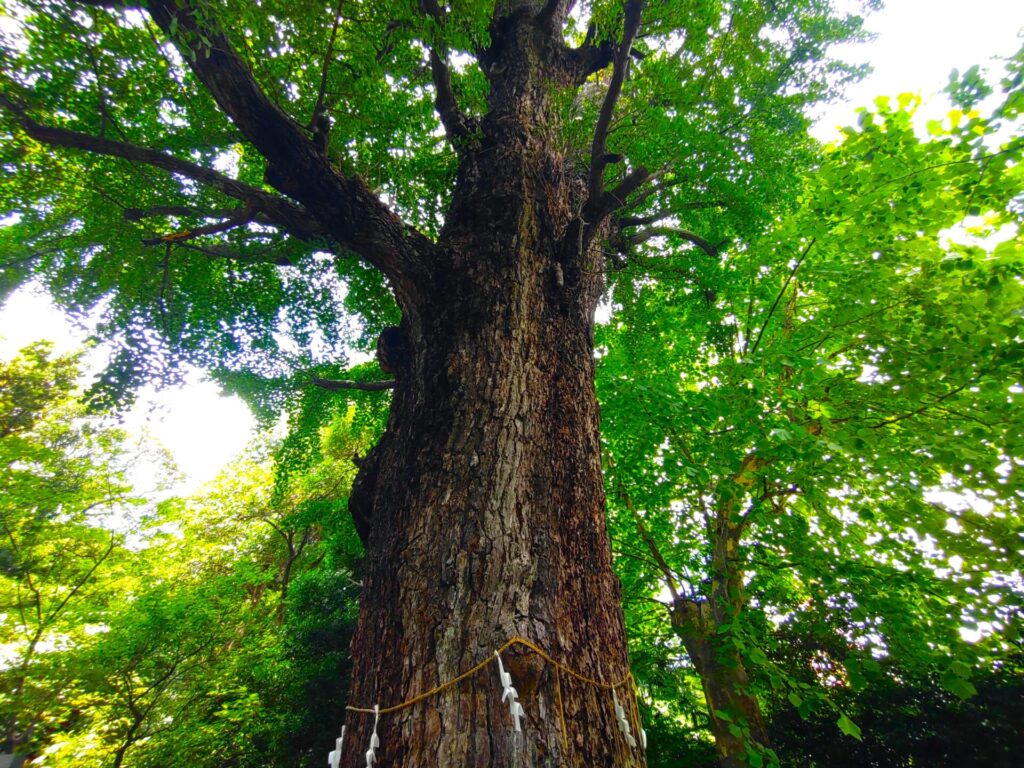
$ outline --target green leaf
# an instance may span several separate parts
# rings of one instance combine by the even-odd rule
[[[941,676],[941,682],[944,688],[963,700],[966,700],[976,695],[977,691],[974,685],[969,681],[951,672],[947,672]]]
[[[767,655],[758,647],[752,647],[747,655],[750,661],[757,665],[763,665],[769,662]]]
[[[839,728],[844,734],[852,737],[860,741],[862,740],[861,730],[855,723],[844,714],[839,717],[837,721],[837,724]]]
[[[972,671],[971,667],[965,663],[957,660],[952,662],[950,665],[949,670],[952,674],[965,679],[970,678]]]

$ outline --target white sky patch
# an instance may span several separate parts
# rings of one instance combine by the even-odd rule
[[[54,342],[56,354],[64,354],[80,349],[87,335],[84,329],[76,328],[52,303],[41,288],[26,286],[12,294],[0,309],[0,358],[9,359],[15,356],[20,349],[35,341],[44,339]]]
[[[983,67],[993,63],[993,58],[1011,56],[1022,45],[1021,33],[1024,28],[1024,4],[1013,0],[886,0],[884,11],[867,15],[866,28],[877,36],[870,42],[839,45],[832,49],[832,55],[850,62],[871,64],[873,72],[860,82],[848,88],[845,101],[827,106],[815,115],[816,123],[811,132],[818,140],[831,141],[840,138],[838,127],[856,125],[856,107],[873,107],[875,98],[882,95],[895,96],[902,92],[919,93],[925,98],[920,112],[935,118],[941,118],[950,107],[941,92],[947,84],[950,71],[955,68],[962,72],[977,64]]]
[[[215,383],[206,378],[201,371],[194,369],[187,374],[185,385],[157,391],[149,387],[143,389],[138,400],[126,416],[125,427],[133,434],[148,433],[170,451],[178,468],[186,477],[185,482],[173,488],[176,494],[186,494],[194,491],[203,483],[213,479],[226,464],[241,453],[253,435],[256,420],[239,397],[224,397]],[[154,487],[155,477],[142,487]]]
[[[185,494],[214,477],[225,465],[241,452],[253,435],[256,420],[238,397],[223,397],[217,385],[205,378],[200,370],[189,371],[185,385],[157,391],[150,387],[144,388],[134,406],[126,415],[124,425],[134,438],[154,439],[170,451],[178,467],[186,476],[185,481],[172,489],[174,493]],[[87,330],[73,325],[38,288],[27,286],[13,294],[0,310],[0,356],[8,360],[29,343],[43,339],[53,341],[57,355],[80,350],[87,337]],[[131,479],[142,492],[154,489],[160,479],[157,467],[139,467]],[[87,355],[84,368],[95,372],[106,356],[99,348],[94,355]]]

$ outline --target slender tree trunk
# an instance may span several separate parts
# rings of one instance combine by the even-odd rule
[[[719,761],[722,768],[741,768],[747,765],[747,748],[758,750],[769,746],[767,732],[757,697],[750,688],[747,672],[741,655],[731,641],[731,633],[721,631],[722,627],[735,625],[746,602],[742,575],[737,554],[742,527],[735,517],[735,500],[757,465],[749,457],[728,490],[736,495],[721,501],[714,521],[710,596],[706,599],[677,598],[672,611],[672,625],[682,641],[701,680]]]
[[[114,754],[114,758],[111,764],[111,768],[121,768],[124,762],[127,752],[135,742],[138,731],[142,723],[142,716],[134,713],[132,722]]]
[[[599,455],[599,417],[594,388],[593,313],[602,287],[596,253],[574,236],[585,189],[572,157],[561,156],[554,141],[556,124],[548,107],[551,77],[538,63],[544,38],[529,24],[510,26],[492,68],[491,112],[481,128],[482,137],[462,163],[455,197],[434,258],[436,280],[419,304],[403,307],[404,352],[394,363],[396,382],[388,429],[361,469],[349,504],[368,529],[363,602],[353,645],[354,668],[350,705],[387,707],[409,699],[486,660],[512,636],[524,636],[585,676],[610,683],[628,674],[619,584],[612,570]],[[380,719],[378,761],[386,766],[583,766],[644,765],[641,750],[627,747],[616,722],[611,693],[559,674],[533,653],[511,649],[503,656],[526,712],[522,735],[514,734],[494,664],[443,692]],[[375,717],[349,712],[342,764],[357,765],[368,747]],[[633,693],[623,686],[618,698],[627,707]]]
[[[720,765],[724,768],[741,768],[747,765],[746,755],[748,746],[768,746],[767,734],[757,698],[749,691],[747,673],[740,655],[732,648],[727,646],[717,632],[718,625],[711,616],[710,607],[706,601],[685,600],[678,603],[673,614],[673,623],[700,678],[709,714],[711,728]],[[747,728],[747,734],[734,730]]]

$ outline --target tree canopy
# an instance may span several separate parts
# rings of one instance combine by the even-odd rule
[[[959,697],[973,696],[972,669],[983,673],[1011,653],[1020,618],[1021,435],[1019,415],[1021,346],[1020,133],[1004,133],[1017,116],[1020,53],[992,115],[982,115],[969,95],[944,120],[927,123],[928,139],[915,136],[916,97],[882,98],[836,146],[827,148],[802,189],[800,208],[743,250],[696,264],[671,236],[642,256],[644,273],[619,272],[612,296],[621,305],[604,331],[599,385],[606,427],[607,477],[623,564],[640,596],[660,587],[668,593],[667,612],[646,604],[635,619],[673,627],[663,642],[669,655],[681,638],[689,648],[705,639],[739,654],[769,695],[781,691],[803,715],[829,707],[841,730],[860,739],[860,729],[828,698],[838,679],[858,690],[895,672],[930,676]],[[722,728],[735,727],[742,714],[722,706]],[[683,279],[649,281],[646,269]]]
[[[809,138],[807,111],[861,73],[829,55],[834,43],[862,38],[862,19],[821,0],[680,2],[310,3],[221,0],[4,2],[0,44],[0,297],[36,280],[71,314],[98,312],[109,364],[85,396],[94,409],[127,405],[140,384],[177,382],[190,364],[201,367],[271,421],[285,409],[289,433],[257,447],[195,499],[165,499],[130,536],[120,525],[135,496],[125,482],[123,436],[87,417],[76,390],[77,364],[34,346],[0,370],[4,500],[3,582],[7,662],[3,703],[8,743],[39,760],[101,766],[318,764],[346,721],[349,757],[362,750],[377,722],[343,706],[402,702],[460,672],[514,633],[534,631],[601,680],[626,663],[617,598],[621,592],[649,754],[618,743],[612,711],[595,695],[564,698],[558,675],[512,656],[533,742],[490,738],[509,710],[469,687],[393,719],[389,758],[414,766],[436,764],[438,743],[469,760],[605,760],[628,753],[628,764],[813,765],[836,756],[805,741],[838,736],[866,760],[915,759],[937,724],[897,748],[880,736],[885,706],[974,717],[1019,683],[1022,428],[1022,53],[995,84],[978,67],[951,77],[947,116],[920,126],[917,95],[881,98],[827,147]],[[606,556],[605,495],[616,571]],[[357,360],[376,343],[377,363]]]
[[[20,23],[5,27],[3,41],[4,211],[2,283],[4,295],[29,277],[42,281],[63,309],[78,314],[101,304],[104,317],[96,332],[117,348],[97,391],[122,400],[143,381],[173,380],[185,361],[202,367],[242,392],[272,392],[282,376],[318,363],[345,368],[347,345],[366,343],[398,314],[378,272],[356,258],[288,201],[267,191],[263,183],[274,160],[212,99],[192,58],[208,59],[218,48],[208,32],[173,28],[154,5],[150,16],[112,2],[5,4],[4,14]],[[797,0],[788,3],[666,4],[648,8],[614,125],[609,126],[608,149],[659,175],[654,192],[637,199],[629,215],[686,212],[682,222],[713,244],[756,232],[779,205],[792,200],[793,179],[815,150],[805,135],[805,106],[837,92],[854,71],[824,55],[830,43],[858,35],[860,18],[835,16],[827,1]],[[442,25],[410,3],[342,4],[327,14],[304,3],[196,3],[196,13],[228,38],[276,109],[288,114],[296,132],[311,135],[324,118],[330,125],[327,154],[338,167],[360,179],[427,236],[437,236],[455,183],[456,158],[434,111],[434,80],[425,49],[446,52],[453,64],[445,71],[465,113],[475,119],[486,111],[487,85],[481,68],[459,63],[478,54],[491,35],[489,3],[459,5]],[[563,99],[565,147],[584,159],[600,104],[600,83]],[[566,22],[565,38],[595,49],[622,22],[620,6],[596,2]]]

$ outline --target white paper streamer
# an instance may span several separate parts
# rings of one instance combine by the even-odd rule
[[[328,760],[328,764],[329,768],[340,768],[340,763],[342,748],[345,732],[345,726],[343,725],[341,729],[341,735],[336,741],[335,749],[329,753]]]
[[[380,746],[380,740],[377,731],[379,720],[379,705],[374,705],[374,711],[375,715],[374,728],[370,739],[369,748],[365,754],[366,760],[366,768],[372,768],[377,761],[375,752]]]
[[[615,714],[620,728],[628,745],[632,748],[636,747],[637,743],[631,732],[631,730],[623,708],[619,702],[617,696],[616,692],[613,688],[613,699]]]
[[[505,671],[500,655],[497,650],[494,652],[498,662],[500,683],[503,687],[502,702],[508,701],[510,709],[510,713],[514,720],[514,730],[517,734],[521,732],[520,718],[524,716],[525,712],[518,700],[518,694],[516,690],[512,685],[511,675]]]

